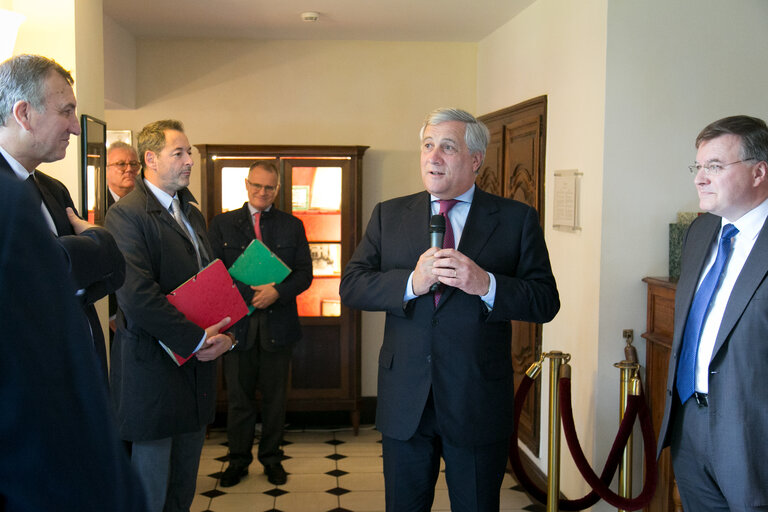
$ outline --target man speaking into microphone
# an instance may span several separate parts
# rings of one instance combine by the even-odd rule
[[[537,212],[525,204],[486,193],[475,186],[475,179],[483,161],[489,137],[488,129],[470,114],[459,109],[439,109],[429,114],[421,130],[421,175],[426,191],[382,202],[375,207],[363,239],[344,270],[340,287],[341,300],[346,306],[362,310],[386,312],[385,334],[379,357],[376,427],[382,432],[386,511],[430,511],[442,456],[444,462],[452,511],[498,511],[500,488],[506,465],[509,439],[513,428],[514,396],[510,321],[549,322],[559,310],[559,298]],[[434,214],[445,218],[442,247],[429,247],[439,240],[439,225],[430,221]]]

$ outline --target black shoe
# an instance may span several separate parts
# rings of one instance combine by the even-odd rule
[[[286,483],[287,479],[287,474],[284,469],[281,463],[279,462],[265,466],[264,471],[267,476],[269,482],[274,485],[282,485]]]
[[[235,485],[239,483],[242,477],[248,474],[248,470],[247,466],[237,466],[230,464],[225,471],[221,474],[219,485],[222,487],[230,487]]]

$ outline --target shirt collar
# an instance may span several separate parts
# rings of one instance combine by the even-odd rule
[[[156,198],[166,210],[170,209],[172,202],[173,198],[179,195],[171,196],[153,184],[145,178],[143,180],[145,184],[148,188],[153,194]]]
[[[768,199],[767,199],[735,221],[732,222],[722,217],[721,227],[729,223],[733,224],[739,231],[737,235],[744,237],[744,239],[755,239],[760,232],[768,216]]]
[[[0,152],[5,158],[11,168],[16,176],[21,180],[26,180],[34,171],[31,172],[27,170],[14,158],[7,152],[4,148],[0,147]]]
[[[260,211],[255,208],[248,201],[247,205],[251,216]],[[272,206],[272,204],[271,204],[262,212],[267,212],[271,210]]]
[[[454,198],[461,202],[471,203],[472,202],[476,186],[473,184],[469,190]],[[431,202],[438,201],[441,200],[435,196],[430,194]]]

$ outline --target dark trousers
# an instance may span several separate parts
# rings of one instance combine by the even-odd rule
[[[289,365],[292,351],[288,348],[273,352],[262,349],[257,338],[252,348],[244,351],[235,350],[225,355],[223,363],[227,389],[228,410],[227,431],[230,464],[242,467],[248,466],[253,460],[252,450],[255,426],[257,422],[258,410],[255,395],[257,388],[261,393],[261,405],[262,432],[258,450],[258,459],[264,466],[282,461],[283,452],[280,447],[284,428]]]
[[[717,467],[720,462],[712,457],[712,438],[709,427],[710,408],[699,406],[695,399],[691,398],[682,406],[676,405],[677,409],[674,421],[671,442],[671,455],[674,471],[684,510],[714,512],[766,510],[762,507],[749,507],[744,502],[744,492],[740,487],[744,480],[738,477],[739,468],[727,468]],[[718,479],[716,475],[718,471],[729,476],[729,480]]]
[[[431,392],[415,435],[410,440],[402,441],[382,436],[386,508],[387,512],[429,512],[433,503],[435,486],[439,473],[441,456],[445,461],[445,472],[452,512],[498,512],[500,504],[500,490],[506,467],[509,440],[478,446],[455,446],[442,437],[437,421]]]
[[[202,427],[200,431],[176,435],[172,437],[150,441],[133,442],[131,461],[144,486],[150,512],[188,512],[193,502],[200,457],[204,442],[206,429]]]

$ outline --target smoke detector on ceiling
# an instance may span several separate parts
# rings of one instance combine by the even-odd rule
[[[318,21],[319,17],[319,13],[310,11],[306,12],[301,13],[301,17],[303,21],[308,22],[314,22]]]

